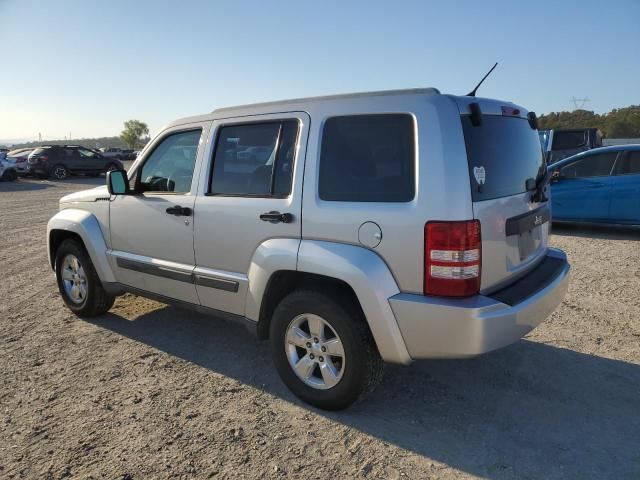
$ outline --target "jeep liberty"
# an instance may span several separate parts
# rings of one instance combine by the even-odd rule
[[[545,320],[562,301],[568,286],[569,265],[564,252],[549,247],[550,207],[546,169],[538,137],[536,115],[510,102],[466,96],[445,95],[432,88],[308,98],[220,109],[209,114],[177,120],[164,128],[146,147],[129,170],[109,171],[106,186],[71,194],[60,200],[60,211],[49,221],[47,235],[49,257],[64,303],[81,318],[106,313],[117,295],[128,292],[212,313],[213,317],[242,321],[260,337],[269,340],[276,369],[286,385],[302,400],[324,409],[343,409],[368,393],[380,382],[384,363],[408,364],[417,359],[471,357],[512,344]]]

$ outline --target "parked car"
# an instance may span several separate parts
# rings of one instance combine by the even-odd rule
[[[545,153],[547,164],[551,165],[558,161],[584,151],[596,148],[602,147],[603,134],[598,128],[581,128],[579,129],[561,129],[543,130],[539,131],[541,144]]]
[[[287,101],[218,110],[210,114],[175,121],[159,133],[129,170],[111,171],[107,176],[107,186],[62,197],[59,212],[48,222],[48,253],[63,301],[76,315],[91,316],[106,312],[120,293],[130,292],[194,308],[248,325],[261,338],[269,338],[276,367],[285,384],[303,400],[324,409],[342,409],[372,390],[381,379],[384,361],[406,365],[416,359],[470,357],[512,344],[539,324],[561,303],[567,289],[569,266],[564,252],[548,247],[549,209],[544,193],[545,170],[533,113],[503,101],[440,94],[435,88],[347,95]],[[248,163],[245,152],[256,152]]]
[[[31,152],[33,152],[34,148],[21,148],[9,152],[7,158],[15,163],[17,175],[27,175],[30,173],[30,169],[28,165],[28,157]]]
[[[0,151],[0,180],[7,181],[14,181],[17,177],[17,173],[15,164],[12,160],[7,157],[7,151]]]
[[[101,155],[105,157],[105,158],[109,158],[122,159],[123,150],[119,148],[112,147],[110,148],[101,148],[100,151]]]
[[[120,159],[129,161],[130,160],[135,160],[136,156],[134,150],[130,149],[122,149]]]
[[[97,175],[111,170],[122,169],[122,163],[118,160],[114,158],[107,158],[96,151],[81,146],[73,145],[50,145],[36,148],[29,156],[28,161],[29,171],[36,175],[47,177],[51,176],[59,180],[65,179],[72,174],[84,174]]]
[[[551,186],[553,221],[585,222],[640,225],[640,145],[619,145],[591,150],[565,159],[549,167],[553,174]]]

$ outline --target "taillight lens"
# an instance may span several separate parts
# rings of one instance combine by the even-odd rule
[[[460,297],[475,295],[479,292],[480,286],[481,262],[481,226],[478,220],[448,222],[436,221],[427,222],[424,229],[425,255],[424,284],[423,290],[425,295]]]
[[[41,161],[45,161],[44,162],[48,161],[48,156],[44,155],[41,156],[37,158]]]

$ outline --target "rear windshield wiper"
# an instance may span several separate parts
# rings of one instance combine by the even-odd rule
[[[539,174],[536,179],[530,178],[526,180],[525,184],[528,191],[533,190],[533,193],[531,197],[531,201],[536,202],[545,202],[549,200],[545,194],[545,189],[546,185],[550,182],[552,176],[552,172],[545,166],[543,175]]]

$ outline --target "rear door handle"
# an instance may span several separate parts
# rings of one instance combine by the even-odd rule
[[[291,223],[293,220],[293,215],[289,213],[281,213],[277,211],[273,211],[264,213],[259,216],[260,220],[267,221],[273,223]]]
[[[192,209],[188,207],[183,207],[176,205],[177,206],[169,207],[166,209],[166,213],[169,214],[177,216],[191,216],[192,214]]]

